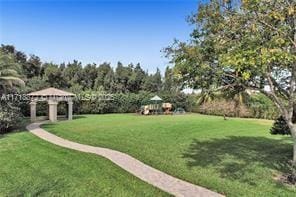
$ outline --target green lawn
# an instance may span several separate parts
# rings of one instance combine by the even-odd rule
[[[292,149],[290,137],[273,136],[268,133],[272,122],[267,120],[231,119],[225,121],[220,117],[196,115],[198,114],[173,116],[139,116],[131,114],[110,114],[108,115],[94,115],[80,116],[74,120],[45,125],[42,127],[55,134],[71,140],[86,144],[110,148],[127,153],[144,162],[158,169],[180,178],[196,184],[201,185],[229,196],[295,196],[296,189],[280,184],[276,179],[277,175],[287,170],[283,163],[292,157]]]
[[[48,143],[38,138],[27,132],[19,132],[0,136],[0,196],[128,196],[165,196],[168,195],[155,188],[141,181],[113,164],[107,160],[91,154],[82,153],[62,148]]]

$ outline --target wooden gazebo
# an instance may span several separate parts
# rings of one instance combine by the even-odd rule
[[[72,121],[73,107],[73,97],[75,97],[75,94],[61,90],[54,88],[49,88],[30,93],[28,95],[30,99],[30,114],[31,120],[32,122],[36,121],[36,106],[38,101],[47,101],[49,106],[48,116],[50,121],[54,122],[57,121],[57,106],[60,101],[66,101],[68,105],[68,119]]]

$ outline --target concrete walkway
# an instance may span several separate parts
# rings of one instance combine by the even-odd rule
[[[204,188],[173,177],[165,173],[151,167],[124,153],[110,149],[97,147],[81,144],[64,139],[50,133],[39,127],[45,122],[40,123],[32,123],[26,127],[30,132],[46,141],[57,145],[63,147],[83,152],[96,154],[103,157],[107,158],[120,167],[125,170],[144,181],[158,188],[171,194],[176,196],[197,197],[222,196],[222,195]]]

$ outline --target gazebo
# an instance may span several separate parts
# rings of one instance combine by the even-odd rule
[[[32,122],[36,121],[36,106],[38,101],[47,101],[49,106],[48,116],[50,121],[53,122],[57,121],[57,106],[60,101],[66,101],[68,105],[68,119],[72,121],[73,107],[73,98],[75,94],[61,90],[54,88],[48,88],[38,91],[29,93],[28,95],[30,99],[30,114],[31,120]]]
[[[157,95],[156,95],[149,100],[157,102],[159,101],[162,101],[162,99]]]
[[[151,109],[154,113],[155,114],[160,113],[161,109],[161,104],[159,104],[163,101],[162,100],[158,95],[156,95],[149,100],[152,101],[153,104],[151,104],[149,105],[150,111]]]

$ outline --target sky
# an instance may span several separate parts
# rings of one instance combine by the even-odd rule
[[[141,63],[141,66],[150,72],[154,72],[158,66],[163,72],[169,61],[161,50],[173,43],[175,38],[184,41],[189,40],[189,36],[193,28],[187,23],[186,18],[197,10],[198,0],[116,0],[60,0],[0,0],[0,44],[12,44],[19,50],[29,54],[34,54],[40,57],[44,61],[57,63],[68,62],[75,59],[81,61],[84,65],[88,63],[97,63],[110,62],[114,67],[119,60],[124,64],[135,63]]]

